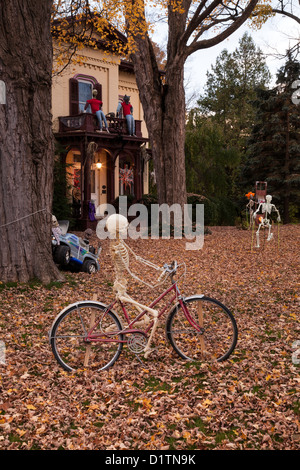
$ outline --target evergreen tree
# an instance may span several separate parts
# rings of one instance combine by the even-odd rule
[[[231,122],[235,107],[235,98],[237,86],[237,68],[235,63],[231,54],[230,55],[225,48],[217,58],[214,66],[212,66],[212,72],[207,72],[207,80],[205,88],[205,94],[197,101],[199,114],[206,116],[213,117],[216,122],[220,125],[225,135],[231,132]]]
[[[245,33],[242,37],[236,50],[231,54],[225,49],[216,59],[216,63],[212,68],[212,72],[208,72],[207,77],[207,81],[204,95],[198,100],[199,112],[205,115],[213,116],[213,119],[221,125],[227,142],[231,145],[237,145],[239,149],[243,149],[244,143],[249,130],[253,123],[254,115],[253,107],[251,103],[255,95],[255,90],[257,86],[264,87],[268,84],[270,77],[270,73],[267,67],[261,50],[254,44],[253,40],[249,34]]]
[[[234,199],[230,197],[232,193],[232,182],[231,173],[236,167],[239,160],[239,154],[234,147],[229,147],[225,142],[221,126],[217,124],[208,118],[200,118],[191,111],[186,130],[186,160],[187,192],[207,197],[205,208],[205,224],[215,223],[212,225],[233,224],[236,216],[236,207]],[[214,217],[210,212],[214,206]]]
[[[66,163],[56,154],[54,162],[54,186],[52,206],[52,213],[56,216],[58,220],[68,220],[70,223],[71,227],[73,223],[72,205],[71,205],[69,193],[70,193],[70,187],[68,183],[68,176],[71,165]]]
[[[260,49],[256,47],[251,37],[246,32],[241,39],[239,45],[233,53],[223,50],[212,69],[207,75],[207,81],[204,94],[198,101],[198,107],[192,110],[190,116],[192,116],[187,127],[186,146],[186,165],[187,191],[203,194],[209,197],[217,197],[219,201],[227,201],[228,205],[235,205],[239,199],[240,185],[240,163],[245,151],[245,144],[253,125],[255,113],[253,102],[256,86],[265,87],[270,79],[270,74]]]
[[[256,118],[249,141],[245,164],[243,170],[243,178],[251,187],[256,180],[268,181],[268,191],[280,205],[284,223],[290,222],[291,204],[295,206],[300,202],[300,107],[293,103],[292,97],[294,90],[291,85],[300,77],[300,65],[289,53],[286,63],[277,73],[277,86],[271,90],[258,89],[255,102],[256,110]]]
[[[197,193],[208,197],[213,196],[219,198],[226,196],[230,188],[230,181],[226,170],[235,166],[238,161],[238,152],[233,148],[227,148],[223,138],[223,134],[219,125],[208,119],[196,117],[191,113],[187,124],[186,135],[186,161],[187,183],[187,191],[190,193]]]

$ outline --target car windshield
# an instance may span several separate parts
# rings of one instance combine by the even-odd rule
[[[61,220],[60,222],[59,220],[59,225],[61,229],[62,233],[62,235],[66,235],[68,231],[69,225],[69,221],[65,220]]]

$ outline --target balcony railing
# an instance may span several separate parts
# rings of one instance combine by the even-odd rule
[[[96,116],[90,113],[81,113],[81,114],[70,116],[65,116],[59,117],[59,133],[63,133],[75,131],[95,132],[99,129],[99,125]],[[105,116],[108,124],[108,128],[111,134],[120,135],[128,135],[126,119],[118,118],[109,116]],[[143,122],[140,120],[135,120],[135,134],[137,138],[142,138],[141,123]]]

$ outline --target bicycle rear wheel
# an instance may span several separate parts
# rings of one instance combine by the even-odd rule
[[[122,329],[120,321],[115,313],[109,310],[105,312],[106,307],[102,304],[93,302],[86,301],[71,305],[60,313],[55,320],[50,331],[50,342],[53,353],[59,364],[67,371],[76,371],[84,369],[104,370],[112,366],[116,361],[120,355],[123,347],[123,335],[119,333]],[[97,341],[87,341],[88,332],[99,318],[102,319],[95,329],[92,334],[97,336]]]
[[[200,332],[189,322],[179,304],[170,312],[166,325],[167,331],[167,337],[177,354],[182,358],[186,360],[206,362],[218,362],[226,360],[231,354],[235,348],[237,341],[238,332],[235,320],[231,312],[221,303],[214,299],[203,296],[192,296],[184,301],[189,314],[195,323],[202,328]]]

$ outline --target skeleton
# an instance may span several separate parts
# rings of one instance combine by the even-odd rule
[[[126,233],[128,226],[128,220],[123,215],[115,214],[107,218],[106,227],[110,235],[110,247],[116,275],[113,288],[116,294],[116,298],[122,302],[131,304],[137,309],[139,313],[146,311],[153,316],[154,321],[151,333],[143,352],[146,359],[152,351],[150,347],[153,337],[158,325],[158,311],[136,301],[129,296],[127,292],[127,280],[125,277],[126,271],[134,278],[151,287],[156,287],[139,278],[130,271],[129,252],[130,252],[134,255],[135,259],[161,272],[158,281],[160,283],[165,273],[165,270],[136,255],[125,243],[122,237]],[[152,319],[145,313],[141,321],[135,322],[134,326],[146,326]]]
[[[59,238],[62,233],[62,231],[60,227],[56,217],[53,214],[52,217],[52,232],[54,237],[55,237],[57,245],[60,245],[60,238]]]
[[[249,211],[250,223],[250,227],[252,227],[254,222],[254,212],[253,207],[254,209],[255,202],[251,196],[248,203],[246,206],[247,210]]]
[[[266,198],[266,202],[261,202],[258,207],[253,216],[255,221],[255,219],[257,214],[260,210],[265,215],[261,217],[260,218],[260,222],[258,228],[256,232],[256,247],[258,248],[260,247],[259,240],[259,232],[261,228],[268,228],[268,234],[267,241],[270,241],[273,237],[273,233],[271,233],[272,228],[272,224],[267,216],[271,216],[271,214],[273,210],[277,212],[277,222],[280,222],[281,220],[279,212],[274,204],[271,203],[272,199],[272,195],[267,195]]]

